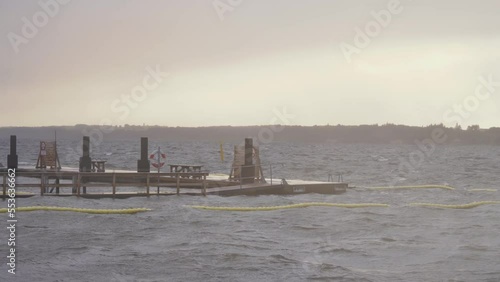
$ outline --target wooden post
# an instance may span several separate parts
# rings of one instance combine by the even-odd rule
[[[40,188],[41,188],[40,192],[41,194],[39,195],[43,196],[45,191],[45,175],[43,174],[42,173],[40,178],[41,180],[41,184]]]
[[[73,185],[72,190],[72,194],[76,194],[77,192],[77,176],[73,175],[72,178],[72,183]]]
[[[266,183],[263,172],[262,166],[260,164],[260,160],[258,165],[260,173],[259,181],[260,179],[260,183]]]
[[[147,174],[146,183],[146,191],[148,197],[150,194],[150,173]]]
[[[150,172],[150,163],[148,157],[148,138],[146,137],[141,137],[141,159],[137,161],[137,172]]]
[[[7,183],[6,178],[7,180],[7,174],[4,174],[3,177],[3,198],[5,201],[6,197]]]
[[[79,169],[80,172],[91,172],[92,170],[92,161],[90,157],[90,140],[89,136],[83,136],[82,151],[82,157],[80,158]]]
[[[113,171],[113,177],[112,184],[113,192],[112,192],[114,196],[116,193],[116,175]]]
[[[204,175],[203,178],[203,188],[202,192],[205,197],[206,195],[206,175]]]
[[[176,175],[176,183],[177,195],[181,194],[180,193],[180,177],[178,173]]]
[[[9,168],[13,169],[13,168],[17,169],[18,168],[18,164],[17,145],[17,136],[15,135],[11,135],[10,138],[10,153],[7,157],[7,168]]]
[[[60,178],[58,177],[57,176],[55,181],[56,189],[56,194],[58,195],[60,192]]]
[[[270,172],[271,182],[271,186],[273,183],[273,179],[272,168],[272,164],[270,164]]]
[[[243,176],[242,177],[243,184],[247,184],[254,183],[255,177],[255,167],[253,163],[253,139],[251,138],[245,138],[245,151],[244,156],[245,160],[244,165],[239,173]]]
[[[79,172],[77,175],[77,196],[80,196],[81,180],[81,175]]]

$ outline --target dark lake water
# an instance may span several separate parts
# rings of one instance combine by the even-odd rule
[[[18,206],[60,206],[109,209],[113,208],[146,207],[153,211],[131,215],[96,215],[65,212],[18,212],[17,245],[18,262],[15,276],[8,274],[5,262],[0,269],[0,281],[401,281],[500,281],[500,205],[486,205],[470,209],[440,209],[409,206],[414,202],[461,204],[477,201],[500,200],[500,191],[473,191],[473,189],[499,189],[500,147],[478,146],[440,146],[426,154],[416,146],[401,145],[269,143],[260,147],[266,177],[272,164],[274,178],[327,181],[329,174],[342,174],[345,181],[356,187],[341,195],[320,195],[314,194],[285,196],[231,197],[210,196],[206,197],[182,196],[98,200],[36,196],[18,200]],[[150,140],[150,151],[159,146],[168,154],[167,163],[197,163],[214,173],[229,173],[232,157],[232,144],[225,144],[226,161],[221,163],[218,142],[174,142]],[[93,148],[92,158],[108,160],[107,169],[135,169],[139,153],[139,141],[106,141]],[[188,205],[233,206],[274,206],[306,202],[357,203],[386,203],[391,207],[348,209],[329,207],[313,207],[272,211],[240,212],[196,210]],[[80,151],[79,142],[60,140],[58,144],[62,166],[76,167]],[[18,139],[19,159],[22,166],[35,166],[39,140]],[[363,188],[371,186],[417,185],[436,184],[454,186],[456,190],[420,189],[379,191]],[[1,248],[4,260],[7,255],[7,228],[0,228]],[[9,141],[3,138],[0,142],[0,162],[5,165]],[[6,225],[7,214],[0,214],[4,219],[1,226]]]

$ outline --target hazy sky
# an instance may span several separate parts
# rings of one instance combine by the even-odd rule
[[[500,126],[500,0],[478,1],[447,0],[443,1],[395,1],[269,0],[102,1],[78,0],[69,1],[42,0],[38,1],[0,1],[0,92],[1,126],[97,124],[155,124],[173,126],[245,125],[281,123],[275,112],[284,110],[295,117],[289,123],[302,125],[393,123],[415,125],[437,123],[470,125],[479,124],[483,127]],[[156,74],[156,80],[151,75],[157,69],[170,75]]]

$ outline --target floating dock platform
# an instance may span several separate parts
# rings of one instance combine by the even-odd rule
[[[107,172],[101,173],[70,171],[42,170],[29,169],[21,169],[16,171],[16,178],[23,180],[16,183],[16,197],[27,197],[35,195],[32,188],[42,196],[74,196],[86,198],[117,198],[144,197],[158,195],[211,195],[228,196],[247,195],[251,196],[262,195],[284,195],[314,193],[323,194],[340,194],[345,193],[348,187],[348,183],[325,182],[274,180],[269,179],[265,182],[243,184],[239,181],[232,181],[218,177],[210,177],[207,172],[187,173],[155,173],[133,172]],[[8,197],[7,172],[1,172],[2,180],[2,198]]]
[[[12,134],[10,142],[10,150],[7,167],[12,169],[0,169],[0,176],[2,180],[2,198],[23,197],[28,197],[36,195],[28,189],[36,188],[41,196],[73,196],[89,198],[119,198],[138,197],[156,195],[209,195],[232,196],[240,195],[301,194],[309,193],[328,194],[340,194],[346,192],[349,184],[341,182],[318,182],[275,180],[272,175],[272,166],[270,166],[270,179],[264,179],[258,147],[253,146],[253,138],[246,138],[243,146],[234,146],[234,159],[229,177],[225,178],[210,175],[208,171],[202,171],[200,165],[170,165],[170,173],[160,173],[161,167],[166,163],[161,161],[166,157],[159,147],[152,155],[148,154],[148,137],[141,137],[141,158],[137,163],[137,172],[131,171],[121,171],[105,172],[105,161],[93,161],[90,157],[90,136],[83,136],[82,153],[78,168],[62,168],[58,157],[56,141],[51,142],[41,141],[39,154],[36,168],[26,168],[18,167],[17,146],[17,137]],[[150,164],[158,169],[158,173],[150,173]],[[12,177],[15,173],[15,194],[12,188]]]

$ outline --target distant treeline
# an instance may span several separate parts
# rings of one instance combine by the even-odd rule
[[[53,139],[56,131],[59,139],[79,139],[85,135],[89,135],[93,139],[113,140],[136,139],[143,136],[155,140],[203,140],[226,141],[240,141],[247,137],[254,137],[257,142],[264,143],[272,141],[359,143],[396,144],[415,143],[416,140],[422,141],[426,139],[432,139],[432,133],[436,128],[443,132],[446,139],[445,144],[463,144],[500,145],[500,128],[481,129],[476,125],[463,129],[459,126],[449,127],[438,124],[421,127],[390,124],[378,125],[370,125],[348,126],[339,125],[313,126],[281,126],[277,125],[261,126],[224,126],[202,127],[173,127],[151,126],[130,126],[132,125],[103,127],[95,125],[58,126],[42,127],[6,127],[0,128],[0,138],[7,138],[11,135],[16,135],[20,138],[41,139]]]

